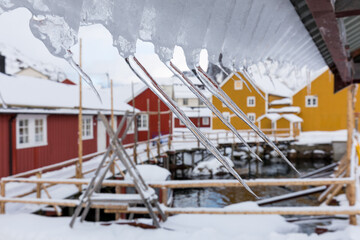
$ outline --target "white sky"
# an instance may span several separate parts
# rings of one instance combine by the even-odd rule
[[[93,80],[98,85],[106,86],[106,73],[107,71],[116,84],[121,83],[128,83],[132,81],[139,81],[119,55],[116,48],[112,46],[112,38],[109,32],[101,25],[94,25],[86,27],[81,27],[79,33],[83,43],[82,56],[83,69]],[[25,55],[40,62],[44,62],[50,63],[62,69],[66,74],[68,78],[74,81],[78,81],[78,75],[68,64],[65,60],[52,56],[41,41],[35,38],[32,34],[29,27],[29,21],[31,14],[27,9],[21,8],[0,15],[0,27],[1,31],[0,38],[0,42],[17,49]],[[152,44],[139,41],[137,44],[137,51],[136,55],[154,77],[170,77],[172,74],[160,60],[154,52]],[[176,47],[173,61],[183,70],[188,70],[181,47]],[[200,63],[203,68],[207,69],[207,56],[206,51],[202,51],[200,58]],[[75,61],[78,62],[79,56],[79,47],[76,45],[71,49],[74,54]]]

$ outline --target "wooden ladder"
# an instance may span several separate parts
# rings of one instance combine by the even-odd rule
[[[128,113],[127,111],[114,134],[114,132],[105,116],[99,112],[98,116],[102,121],[110,138],[110,144],[105,154],[89,184],[88,188],[85,191],[80,197],[80,200],[70,222],[70,227],[73,227],[76,219],[79,216],[84,204],[85,206],[80,219],[81,223],[84,220],[93,204],[111,205],[113,207],[123,208],[126,209],[129,204],[144,204],[147,209],[149,214],[153,221],[154,227],[155,225],[158,229],[160,226],[159,220],[153,209],[154,206],[160,215],[162,220],[166,222],[166,216],[164,212],[161,208],[158,199],[158,197],[153,189],[148,186],[139,172],[134,162],[133,162],[120,141],[123,139],[118,140],[118,136],[127,118]],[[137,194],[117,194],[99,193],[102,183],[105,178],[106,174],[117,157],[125,167],[135,187]],[[113,154],[110,156],[110,160],[106,163],[106,161],[107,160],[112,150]],[[105,167],[103,171],[101,171],[105,163]],[[130,121],[134,121],[133,117]],[[124,130],[127,131],[128,127]],[[123,134],[124,137],[127,134]]]

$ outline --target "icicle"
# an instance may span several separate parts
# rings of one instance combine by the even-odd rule
[[[311,85],[310,76],[310,72],[307,68],[306,71],[306,76],[307,90],[307,95],[311,95]]]
[[[7,109],[8,107],[4,99],[3,98],[2,94],[1,93],[0,91],[0,98],[2,105],[3,108]]]
[[[234,68],[232,72],[232,73],[238,77],[243,83],[245,83],[246,86],[250,92],[252,92],[249,86],[246,81],[242,78],[240,74],[238,74],[238,73]]]
[[[68,50],[69,52],[69,56],[66,58],[65,58],[71,66],[85,81],[92,89],[95,93],[102,104],[102,100],[91,79],[80,67],[74,60],[72,56],[72,54],[70,50]]]
[[[266,142],[282,157],[285,161],[296,173],[300,174],[296,168],[293,165],[286,157],[269,138],[254,124],[250,121],[246,115],[232,100],[208,75],[202,70],[200,66],[197,66],[196,69],[205,77],[203,82],[206,87],[218,98],[232,111],[242,120],[250,127]]]
[[[251,153],[255,155],[258,160],[262,162],[261,158],[253,151],[247,143],[241,136],[232,124],[228,121],[225,118],[219,110],[205,97],[203,93],[199,91],[195,85],[171,62],[166,64],[166,65],[169,69],[169,70],[173,72],[175,76],[177,76],[184,84],[186,86],[213,112],[233,133],[241,142],[243,142],[246,147]]]
[[[205,137],[203,133],[196,127],[186,115],[183,110],[180,109],[177,105],[162,89],[151,76],[146,70],[138,61],[134,56],[133,59],[136,63],[146,75],[150,81],[149,82],[140,76],[138,72],[134,69],[129,60],[129,58],[124,59],[130,68],[138,78],[154,92],[171,110],[186,126],[203,145],[216,157],[218,161],[222,163],[225,167],[244,187],[248,191],[257,198],[258,198],[256,194],[252,191],[246,183],[239,175],[229,164],[226,159],[209,139]]]
[[[274,88],[275,88],[275,84],[271,76],[270,70],[268,64],[266,63],[264,63],[265,71],[265,76],[266,74],[269,78]]]
[[[265,97],[258,88],[252,79],[250,75],[245,67],[244,66],[241,70],[240,68],[240,72],[244,75],[245,75],[246,78],[258,94],[266,101],[266,98]]]

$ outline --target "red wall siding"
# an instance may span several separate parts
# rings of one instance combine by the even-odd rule
[[[47,136],[48,144],[44,146],[20,149],[16,149],[15,124],[16,126],[15,120],[13,124],[14,150],[13,160],[14,162],[13,174],[26,171],[48,165],[64,161],[78,156],[78,120],[77,115],[49,115],[47,118]],[[88,140],[83,140],[83,154],[86,155],[97,151],[97,132],[96,119],[94,116],[93,121],[93,138]]]
[[[158,112],[158,97],[149,89],[147,89],[135,97],[135,107],[143,111],[147,111],[147,99],[149,99],[149,110],[154,112]],[[163,114],[160,116],[161,124],[161,135],[165,135],[171,133],[171,123],[169,126],[169,121],[171,118],[171,114]],[[150,137],[153,138],[157,136],[159,132],[158,127],[158,122],[159,120],[158,115],[150,115],[149,119]],[[141,141],[147,140],[147,131],[138,131],[138,140]],[[170,109],[160,100],[160,111],[167,111]],[[128,104],[132,106],[133,102],[129,100]]]
[[[11,117],[11,115],[5,114],[0,114],[0,177],[8,176],[9,172],[9,121]]]
[[[210,116],[209,119],[209,124],[203,124],[202,118],[204,117],[200,117],[200,119],[197,117],[190,117],[189,119],[193,122],[196,127],[210,127]],[[175,118],[174,127],[177,128],[186,128],[186,126],[184,125],[180,125],[180,120],[177,118]]]

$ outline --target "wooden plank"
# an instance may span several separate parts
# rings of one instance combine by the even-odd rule
[[[334,178],[312,179],[285,178],[283,179],[267,179],[245,180],[246,183],[250,186],[317,186],[335,184],[346,184],[353,183],[354,179],[350,178]],[[156,188],[160,188],[164,187],[169,188],[191,188],[214,187],[243,187],[238,181],[234,180],[188,180],[173,180],[171,181],[153,182],[149,182],[149,186]],[[91,181],[88,179],[47,179],[11,178],[3,178],[2,181],[5,182],[34,183],[63,184],[87,184]],[[129,187],[134,186],[132,182],[128,181],[110,180],[104,180],[102,186],[114,186]]]
[[[330,207],[322,208],[317,206],[315,207],[280,207],[282,208],[274,207],[260,207],[256,209],[232,210],[226,210],[222,208],[166,208],[165,213],[170,215],[179,214],[210,214],[233,215],[266,215],[270,214],[283,215],[340,215],[360,214],[360,208],[350,207]],[[106,213],[114,213],[119,212],[124,213],[147,214],[147,210],[144,208],[129,208],[126,210],[105,210]],[[154,209],[155,213],[157,211]]]

